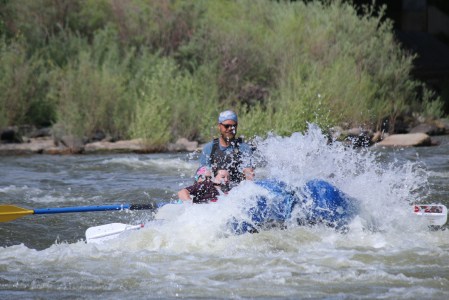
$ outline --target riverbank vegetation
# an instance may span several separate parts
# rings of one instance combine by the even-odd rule
[[[368,8],[363,16],[357,15],[356,10],[346,1],[321,2],[317,1],[186,1],[42,0],[26,1],[0,0],[0,127],[15,125],[53,126],[55,131],[90,138],[100,131],[117,139],[144,137],[151,145],[162,145],[179,137],[202,141],[208,140],[215,125],[218,112],[229,107],[237,110],[241,119],[239,132],[249,137],[256,135],[262,136],[271,131],[284,135],[304,130],[310,121],[324,128],[344,124],[379,129],[386,117],[392,125],[398,116],[441,117],[442,102],[421,83],[412,78],[413,57],[400,48],[393,36],[391,23],[383,18],[383,11],[373,11]]]

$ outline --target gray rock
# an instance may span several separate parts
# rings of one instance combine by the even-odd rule
[[[55,145],[52,138],[37,138],[35,139],[30,139],[28,143],[14,144],[0,144],[0,154],[14,155],[23,154],[34,154],[47,153],[46,151],[50,149],[55,148]]]
[[[432,144],[430,136],[424,133],[410,133],[408,134],[398,134],[390,135],[380,142],[375,145],[378,146],[389,146],[397,147],[420,146],[429,146]]]
[[[376,131],[373,135],[371,139],[371,140],[372,143],[376,143],[380,141],[382,138],[382,132],[380,131]]]
[[[177,140],[176,143],[170,143],[167,148],[168,148],[168,151],[173,152],[180,152],[185,151],[192,152],[197,150],[198,148],[198,142],[194,141],[190,141],[185,138],[181,138]]]
[[[30,139],[31,138],[48,137],[52,136],[52,128],[50,127],[47,127],[43,128],[37,129],[33,131],[29,134]]]
[[[410,133],[424,133],[428,135],[440,135],[445,133],[445,131],[444,127],[442,128],[440,128],[432,124],[420,124],[410,130]]]
[[[136,139],[132,140],[124,140],[115,142],[101,141],[97,142],[89,143],[84,146],[85,153],[108,152],[133,152],[140,153],[155,152],[161,150],[158,148],[153,148],[149,146],[141,139]]]
[[[69,135],[64,135],[66,136],[62,136],[60,140],[61,144],[68,148],[71,153],[76,154],[82,153],[84,150],[84,144],[81,138],[75,136]]]

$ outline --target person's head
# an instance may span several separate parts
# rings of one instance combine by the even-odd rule
[[[229,183],[230,176],[228,171],[224,169],[219,169],[214,172],[214,181],[217,185],[218,184],[224,185]]]
[[[202,182],[206,180],[211,180],[212,178],[212,173],[210,169],[205,166],[202,166],[198,168],[195,175],[195,181],[198,182]]]
[[[223,192],[225,193],[229,192],[231,188],[230,183],[230,175],[228,171],[224,169],[217,169],[219,170],[214,170],[214,177],[213,184],[219,189]]]
[[[235,138],[236,132],[237,134],[238,119],[237,115],[234,111],[230,110],[227,110],[220,113],[218,119],[218,127],[221,136],[224,140],[229,141]]]

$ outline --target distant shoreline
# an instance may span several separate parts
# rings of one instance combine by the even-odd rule
[[[0,155],[4,156],[9,155],[31,155],[35,154],[64,155],[103,154],[135,153],[137,154],[160,153],[193,152],[200,152],[203,146],[197,141],[191,141],[185,138],[179,138],[176,142],[168,144],[164,146],[153,146],[147,143],[142,139],[123,140],[113,141],[105,139],[100,141],[84,142],[80,139],[72,136],[65,136],[60,138],[56,138],[50,134],[46,136],[32,137],[24,137],[8,140],[2,140],[0,144]],[[340,141],[351,147],[366,147],[370,146],[395,147],[432,146],[438,145],[438,141],[431,138],[433,136],[449,134],[449,129],[448,125],[440,126],[425,124],[420,124],[406,133],[389,135],[384,133],[365,131],[359,128],[355,128],[347,130],[337,127],[332,128],[329,134],[330,141],[333,140]]]
[[[0,155],[28,155],[37,154],[60,155],[93,154],[136,153],[140,154],[155,153],[164,153],[187,152],[201,151],[201,148],[196,141],[189,141],[186,139],[179,139],[177,142],[168,144],[165,148],[157,147],[153,147],[144,143],[143,139],[123,140],[114,142],[106,141],[97,141],[84,144],[80,144],[75,142],[71,143],[64,143],[56,141],[51,137],[40,137],[36,138],[31,138],[22,143],[0,143]]]

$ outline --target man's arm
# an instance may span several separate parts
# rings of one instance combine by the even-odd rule
[[[243,169],[242,172],[246,180],[254,180],[255,174],[254,169],[255,169],[254,165],[254,161],[253,152],[250,145],[249,145],[245,143],[240,145],[240,150],[242,154],[242,165]]]

